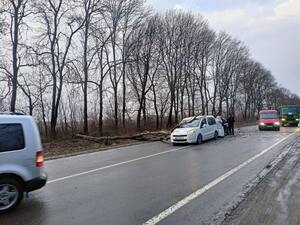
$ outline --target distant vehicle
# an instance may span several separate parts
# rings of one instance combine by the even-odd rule
[[[24,192],[27,193],[41,188],[46,184],[47,178],[47,174],[44,168],[44,159],[39,132],[35,122],[31,116],[10,114],[10,115],[1,113],[0,116],[0,214],[10,211],[19,205],[22,200]]]
[[[278,112],[275,110],[263,110],[259,112],[259,116],[258,121],[259,130],[271,129],[279,131],[280,129],[280,122]]]
[[[174,145],[182,143],[194,143],[201,144],[203,141],[211,139],[217,139],[219,135],[219,128],[217,124],[216,119],[212,116],[198,116],[196,117],[191,117],[183,119],[177,128],[172,132],[171,137],[171,141]]]
[[[297,126],[299,122],[300,106],[298,105],[285,105],[280,107],[280,120],[282,125],[285,126]]]

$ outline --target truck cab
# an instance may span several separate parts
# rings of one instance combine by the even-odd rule
[[[280,107],[280,116],[281,124],[284,126],[297,126],[299,122],[300,116],[300,106],[296,105],[286,105]]]

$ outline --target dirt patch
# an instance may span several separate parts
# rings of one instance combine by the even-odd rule
[[[91,152],[97,151],[101,151],[117,147],[132,145],[142,143],[134,140],[125,140],[115,141],[109,145],[107,145],[104,143],[99,143],[91,141],[81,139],[73,138],[69,138],[67,139],[60,139],[48,141],[45,141],[43,144],[44,148],[44,152],[47,159],[51,159],[70,155],[74,155]]]
[[[237,121],[235,125],[236,128],[240,128],[244,127],[249,126],[257,125],[257,121],[255,120],[252,120],[248,121]]]

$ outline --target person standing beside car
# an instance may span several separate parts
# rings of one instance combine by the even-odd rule
[[[228,135],[228,130],[226,124],[226,120],[221,116],[223,115],[220,115],[216,117],[216,119],[222,126],[224,130],[224,133]]]
[[[234,129],[235,119],[233,115],[230,115],[227,120],[228,125],[229,135],[234,135]]]

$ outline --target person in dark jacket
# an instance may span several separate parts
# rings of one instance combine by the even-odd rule
[[[235,119],[233,115],[230,115],[227,120],[228,125],[229,135],[234,135],[234,127]]]

